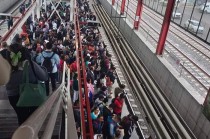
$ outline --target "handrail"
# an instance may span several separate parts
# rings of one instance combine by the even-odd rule
[[[22,5],[22,4],[26,2],[26,0],[25,0],[21,2],[13,9],[14,10],[9,13],[12,14]],[[0,22],[0,26],[7,20],[5,19]],[[13,17],[13,16],[12,15],[12,17]]]
[[[83,54],[82,56],[82,51],[80,51],[81,55],[81,64],[83,71],[83,73],[82,71],[84,77],[83,78],[84,89],[85,99],[86,104],[87,116],[87,120],[89,128],[89,138],[92,139],[94,134],[93,132],[93,128],[91,116],[91,111],[89,99],[88,94],[87,82],[86,75],[86,69]],[[82,47],[81,41],[79,36],[79,39],[80,47]],[[80,37],[80,32],[78,33],[79,35]],[[80,26],[79,29],[80,31]],[[79,25],[79,22],[78,23]]]
[[[78,80],[79,90],[80,110],[81,120],[81,128],[82,138],[85,139],[93,139],[94,134],[93,131],[93,127],[92,123],[90,105],[88,95],[87,87],[86,74],[86,70],[84,62],[83,54],[82,50],[83,48],[81,43],[80,32],[80,24],[78,16],[78,9],[76,6],[76,2],[75,4],[75,29],[76,41],[77,63]],[[83,106],[83,97],[84,95],[85,105],[87,106]],[[87,118],[85,118],[85,113],[83,112],[86,112],[87,116]],[[84,91],[82,90],[83,88],[84,90]]]
[[[67,66],[65,62],[64,64],[63,75],[63,80],[61,84],[57,90],[47,99],[45,103],[40,106],[20,127],[16,130],[12,137],[12,139],[36,139],[38,138],[38,134],[47,116],[53,108],[54,104],[56,105],[55,109],[51,115],[49,120],[46,126],[46,129],[43,134],[42,139],[50,139],[52,135],[54,128],[51,127],[55,126],[55,119],[56,119],[63,95],[65,98],[67,103],[66,105],[64,100],[64,104],[67,109],[66,111],[66,124],[65,122],[67,129],[66,138],[64,139],[76,139],[78,138],[76,128],[73,112],[71,103],[70,90],[70,80],[67,81],[68,83],[66,88],[65,83],[65,76],[67,71],[67,76],[71,75],[70,74],[70,70]]]
[[[80,108],[81,125],[81,134],[82,138],[86,139],[86,131],[85,116],[83,105],[82,100],[83,102],[83,98],[82,83],[81,79],[80,75],[81,77],[80,58],[80,52],[78,51],[81,51],[81,47],[79,42],[77,41],[80,39],[78,39],[80,36],[78,34],[79,31],[77,22],[80,22],[78,21],[77,21],[77,17],[76,12],[77,14],[76,2],[75,4],[75,18],[74,16],[75,24],[75,34],[76,38],[75,36],[76,40],[75,38],[76,45],[76,49],[77,57],[76,55],[77,65],[78,81],[79,90],[79,94]]]
[[[33,11],[37,5],[36,0],[34,0],[27,10],[26,10],[24,15],[21,15],[21,16],[13,26],[12,29],[11,29],[3,36],[2,41],[6,41],[9,45],[10,43],[16,34],[19,33],[20,29],[20,27],[24,24],[27,19],[31,14],[31,11]]]

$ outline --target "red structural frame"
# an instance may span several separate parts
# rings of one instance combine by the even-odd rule
[[[139,26],[142,13],[143,9],[143,0],[138,0],[136,12],[134,24],[134,29],[138,30]]]
[[[88,95],[87,83],[86,76],[86,70],[84,62],[83,54],[82,51],[83,49],[80,38],[80,25],[77,12],[78,14],[77,8],[75,8],[75,15],[76,15],[74,19],[75,19],[75,25],[76,41],[76,45],[77,59],[76,57],[77,63],[78,80],[79,84],[79,92],[80,106],[81,124],[82,135],[83,139],[93,139],[94,134],[93,131],[93,127],[92,123],[90,105]],[[85,111],[87,115],[87,119],[85,119]],[[83,104],[83,100],[85,100],[85,107]],[[84,95],[83,92],[82,87],[83,89],[84,87]]]
[[[121,5],[121,15],[123,15],[125,10],[125,4],[126,0],[122,0]]]
[[[170,24],[172,12],[173,12],[173,8],[174,6],[175,0],[168,0],[168,2],[164,18],[162,26],[161,32],[159,36],[159,39],[156,51],[157,56],[158,55],[162,55],[164,48],[166,39]]]

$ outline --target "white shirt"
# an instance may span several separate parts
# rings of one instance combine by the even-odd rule
[[[52,24],[53,25],[53,29],[56,30],[57,30],[57,25],[54,21]]]

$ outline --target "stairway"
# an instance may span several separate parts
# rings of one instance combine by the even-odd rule
[[[11,139],[12,135],[17,128],[18,126],[17,117],[15,112],[11,106],[8,100],[0,100],[0,139]],[[58,118],[57,116],[56,122],[55,129],[54,128],[52,139],[58,139],[60,138],[60,134],[62,119],[62,113],[61,108],[58,114]],[[49,116],[48,116],[44,123],[44,124],[39,133],[39,137],[40,136],[43,134],[45,128],[45,124],[46,124],[49,118]]]
[[[17,117],[15,112],[11,106],[10,105],[9,101],[7,100],[0,100],[0,139],[11,139],[11,137],[14,132],[18,126]]]

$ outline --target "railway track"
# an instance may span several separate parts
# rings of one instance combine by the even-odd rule
[[[172,37],[168,37],[166,41],[165,53],[167,57],[171,56],[176,57],[175,59],[182,62],[180,62],[180,66],[183,70],[183,71],[182,75],[192,84],[194,88],[199,91],[200,95],[202,95],[205,99],[207,92],[207,91],[210,86],[210,75],[206,72],[206,67],[210,66],[209,59],[210,61],[210,54],[209,56],[210,51],[207,44],[198,42],[193,37],[189,36],[190,35],[184,36],[187,34],[178,27],[177,29],[176,25],[172,24],[170,28],[169,35]],[[162,22],[161,24],[162,19],[161,19],[160,15],[159,15],[150,9],[146,7],[144,7],[143,13],[145,13],[141,15],[144,15],[141,21],[140,29],[144,31],[145,36],[150,36],[151,39],[152,37],[151,43],[155,46],[157,46],[158,38],[159,40],[159,35],[161,27]],[[133,8],[129,8],[131,17],[129,17],[135,19],[135,14],[131,14],[136,12],[133,11],[133,9],[137,8],[133,5],[137,5],[137,1],[132,1],[128,4],[132,4]],[[148,22],[154,20],[155,21],[157,26],[153,26]],[[204,65],[198,64],[198,61],[205,61],[207,64]],[[175,38],[175,40],[181,42],[181,43],[182,44],[178,45],[171,38]],[[198,56],[197,60],[195,60],[195,56]],[[185,46],[185,50],[183,50],[183,45]],[[147,20],[144,20],[146,16]],[[193,53],[189,55],[189,52]]]
[[[201,55],[199,56],[203,58],[202,60],[204,60],[209,63],[210,61],[210,49],[209,45],[200,42],[196,40],[196,38],[191,37],[192,35],[191,36],[184,32],[187,32],[185,31],[179,27],[178,27],[172,23],[170,29],[169,27],[170,35],[174,35],[179,41],[183,41],[194,53],[196,55]],[[163,16],[161,19],[161,16],[157,14],[156,13],[154,17],[154,11],[153,11],[147,7],[143,7],[147,10],[143,10],[143,13],[149,17],[150,18],[151,18],[157,22],[159,27],[161,28],[163,19]]]
[[[196,138],[193,134],[189,129],[182,119],[171,105],[165,99],[161,92],[155,85],[147,71],[145,69],[143,63],[139,62],[131,48],[125,40],[121,34],[120,35],[118,30],[105,11],[100,5],[93,5],[98,16],[101,21],[104,28],[106,32],[110,42],[114,47],[113,47],[116,54],[126,77],[129,84],[132,89],[134,95],[138,101],[138,103],[142,105],[144,111],[149,118],[149,120],[158,138],[176,139],[179,138],[181,139],[186,138]]]

